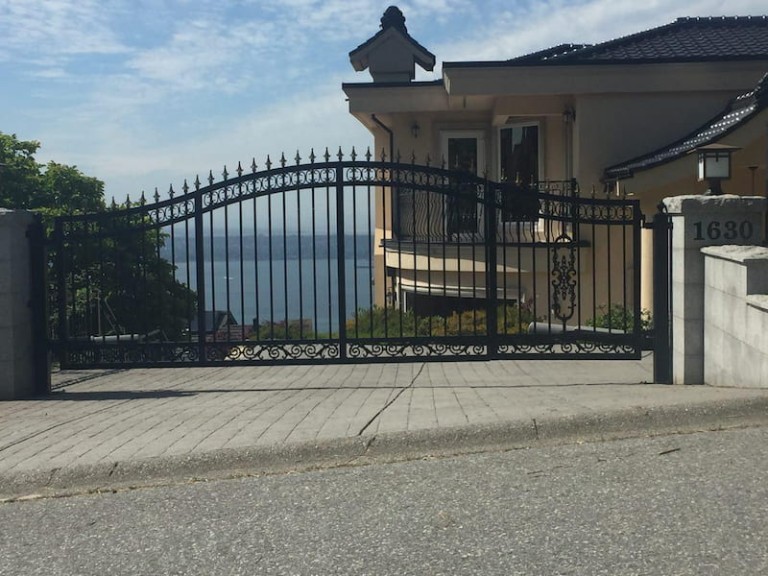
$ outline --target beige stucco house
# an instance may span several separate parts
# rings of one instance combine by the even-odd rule
[[[437,58],[409,35],[402,13],[392,6],[382,18],[380,31],[349,54],[355,70],[369,72],[373,80],[343,84],[351,114],[372,132],[376,151],[445,163],[449,167],[461,167],[498,182],[559,182],[575,180],[582,195],[624,193],[639,200],[643,213],[650,217],[663,196],[704,192],[706,183],[696,181],[696,157],[690,151],[702,144],[719,142],[739,147],[733,158],[733,179],[723,186],[728,193],[765,194],[766,166],[767,81],[760,82],[768,70],[768,17],[681,18],[664,26],[595,45],[565,44],[508,60],[444,62],[440,81],[414,81],[416,65],[432,71]],[[417,293],[422,285],[418,271],[430,265],[427,258],[388,251],[386,240],[397,235],[391,197],[376,200],[376,284],[397,276],[400,301],[407,304],[407,292]],[[509,269],[514,293],[532,295],[533,278],[522,261]],[[446,273],[429,275],[428,283],[448,294],[455,281]],[[643,305],[650,308],[650,285],[642,288]],[[411,211],[425,210],[414,201]],[[462,298],[461,290],[453,290],[454,297]],[[595,241],[590,249],[601,250]]]

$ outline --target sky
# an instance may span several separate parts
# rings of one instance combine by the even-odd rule
[[[218,179],[225,164],[231,171],[238,163],[263,165],[267,156],[308,157],[310,149],[363,150],[373,142],[369,133],[349,115],[341,83],[370,81],[369,73],[353,71],[347,54],[378,31],[381,16],[391,1],[349,0],[0,0],[0,131],[43,144],[37,160],[69,164],[104,181],[107,198],[120,201],[159,189],[161,194],[211,170]],[[418,72],[417,80],[440,79],[442,61],[506,59],[562,43],[597,43],[668,23],[682,16],[755,15],[766,13],[765,0],[476,0],[402,0],[396,3],[404,13],[409,34],[438,57],[435,72]]]

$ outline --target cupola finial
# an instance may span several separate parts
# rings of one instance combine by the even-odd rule
[[[398,7],[393,5],[388,7],[380,20],[382,29],[395,28],[407,34],[407,29],[405,25],[405,18],[402,12]]]

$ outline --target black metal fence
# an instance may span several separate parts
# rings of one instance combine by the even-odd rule
[[[256,164],[188,185],[150,203],[144,199],[99,213],[57,218],[49,245],[52,260],[50,302],[53,348],[63,367],[201,365],[235,362],[270,363],[470,359],[508,357],[637,358],[642,346],[639,296],[640,212],[636,200],[580,195],[574,182],[540,183],[524,188],[434,166],[339,154],[332,158],[327,151],[322,159],[269,162],[260,170]]]

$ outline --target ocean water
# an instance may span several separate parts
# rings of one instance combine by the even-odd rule
[[[339,322],[338,260],[334,258],[314,259],[276,259],[270,264],[269,260],[248,261],[230,260],[229,265],[225,259],[205,261],[205,274],[206,310],[229,310],[240,325],[260,324],[266,322],[281,322],[302,319],[310,321],[316,332],[338,332]],[[346,276],[345,289],[345,318],[353,317],[355,309],[371,307],[374,300],[373,271],[367,258],[360,259],[349,258],[343,261]],[[176,279],[196,290],[196,263],[190,260],[188,271],[186,262],[177,262]]]

